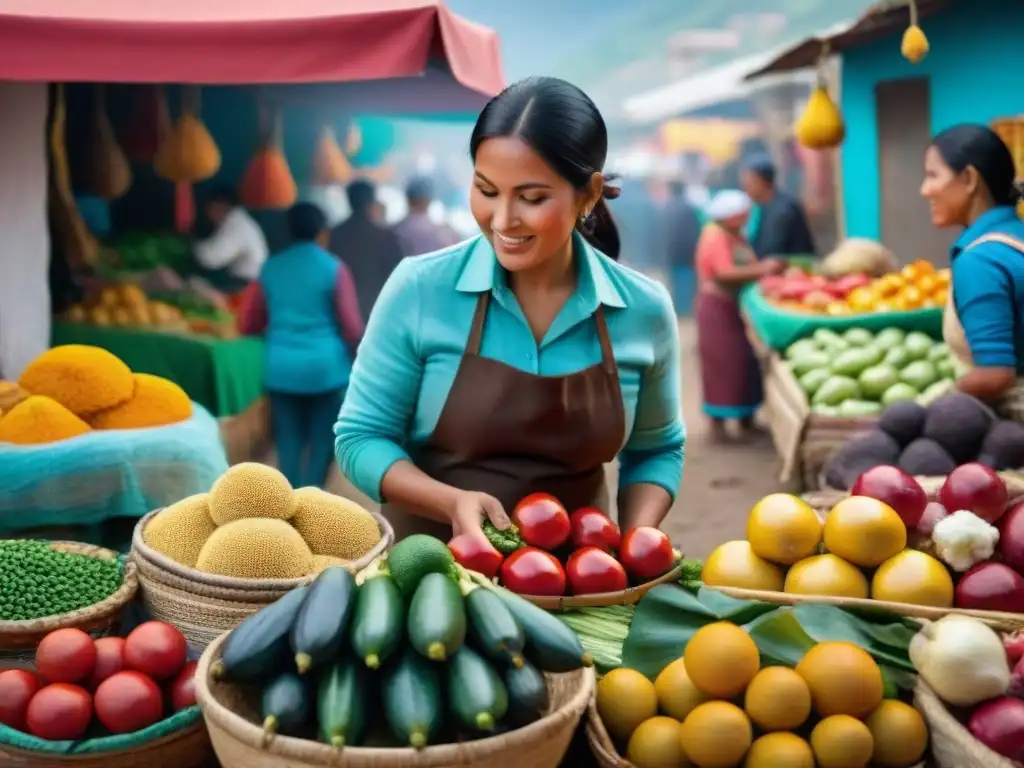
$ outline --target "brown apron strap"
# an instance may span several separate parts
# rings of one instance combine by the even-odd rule
[[[485,291],[479,296],[472,322],[469,336],[466,347],[465,352],[469,354],[478,355],[480,350],[482,338],[483,329],[487,314],[490,296],[490,291]]]
[[[618,371],[614,355],[614,352],[602,306],[598,306],[594,315],[598,336],[602,350],[602,361],[604,369],[610,373]]]

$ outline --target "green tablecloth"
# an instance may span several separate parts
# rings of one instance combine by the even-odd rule
[[[234,416],[246,410],[263,392],[264,345],[261,339],[245,338],[225,340],[211,337],[61,323],[55,323],[52,332],[52,345],[81,344],[103,347],[121,358],[133,371],[161,376],[177,383],[196,402],[218,417]]]

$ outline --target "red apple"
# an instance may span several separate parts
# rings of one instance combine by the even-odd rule
[[[1006,512],[999,522],[1000,537],[997,550],[1005,564],[1019,572],[1024,572],[1024,501],[1015,505]]]
[[[939,493],[938,501],[951,513],[961,510],[969,510],[989,523],[993,523],[1005,513],[1008,496],[1004,482],[995,471],[979,463],[969,463],[957,467],[948,476]]]
[[[985,610],[1015,613],[1024,612],[1024,578],[1005,564],[993,562],[983,562],[973,567],[962,576],[956,587],[955,600],[955,607],[973,610]]]
[[[858,477],[850,491],[851,496],[865,496],[881,501],[895,510],[908,528],[914,528],[918,526],[928,504],[927,494],[915,479],[895,466],[881,465],[867,470]]]

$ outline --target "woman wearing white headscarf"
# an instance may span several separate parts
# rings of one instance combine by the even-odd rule
[[[696,316],[702,374],[704,411],[711,420],[713,435],[716,439],[725,439],[727,421],[738,420],[742,433],[747,434],[754,428],[754,416],[763,400],[761,375],[756,358],[748,340],[737,302],[739,288],[765,275],[780,272],[786,266],[780,259],[770,258],[759,261],[742,233],[752,207],[752,200],[739,190],[725,190],[716,194],[704,209],[708,222],[701,233],[696,252],[695,263],[699,284]]]

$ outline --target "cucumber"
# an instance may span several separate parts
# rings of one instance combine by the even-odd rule
[[[385,678],[383,689],[384,709],[385,717],[391,730],[401,745],[421,749],[431,743],[441,729],[443,716],[442,689],[442,667],[429,661],[413,649],[406,649]]]
[[[420,582],[413,595],[407,615],[408,636],[412,647],[427,658],[438,662],[446,660],[463,645],[467,629],[465,606],[459,586],[447,576],[439,573],[427,573]]]
[[[525,644],[525,631],[499,596],[485,588],[475,586],[465,597],[465,608],[467,616],[469,634],[478,649],[495,661],[510,663],[517,667],[524,663],[522,655]],[[463,585],[464,590],[469,585]]]
[[[302,678],[292,673],[283,673],[271,681],[263,690],[260,710],[263,721],[263,743],[265,748],[275,735],[301,735],[311,720],[312,711],[308,687]]]
[[[347,658],[329,666],[320,678],[317,693],[317,716],[320,738],[323,742],[339,748],[347,746],[358,746],[366,735],[366,713],[369,708],[369,693],[366,683],[366,672],[357,659]]]
[[[512,667],[505,671],[504,680],[509,700],[509,719],[515,726],[522,726],[537,720],[545,714],[549,706],[549,692],[543,675],[532,665],[527,662],[518,668]]]
[[[478,731],[491,731],[497,724],[508,712],[509,696],[501,677],[488,661],[469,647],[464,646],[455,652],[448,663],[448,694],[452,712],[457,722],[464,727]]]
[[[400,591],[392,579],[386,576],[376,576],[365,581],[359,588],[356,596],[354,613],[351,622],[351,645],[354,652],[369,668],[376,669],[394,653],[404,637],[405,605]]]
[[[544,610],[505,589],[496,589],[494,593],[499,596],[523,628],[526,639],[525,655],[539,670],[554,673],[568,672],[593,664],[592,655],[584,650],[577,635],[564,623]]]
[[[324,570],[311,585],[309,593],[292,627],[290,638],[291,647],[295,655],[296,668],[300,674],[305,674],[309,669],[337,658],[344,642],[354,601],[355,580],[351,573],[343,567],[332,567]]]
[[[292,626],[309,592],[309,587],[299,587],[246,619],[231,631],[221,648],[221,658],[211,665],[211,674],[214,679],[240,683],[252,683],[261,682],[289,669],[292,661],[289,637]]]

